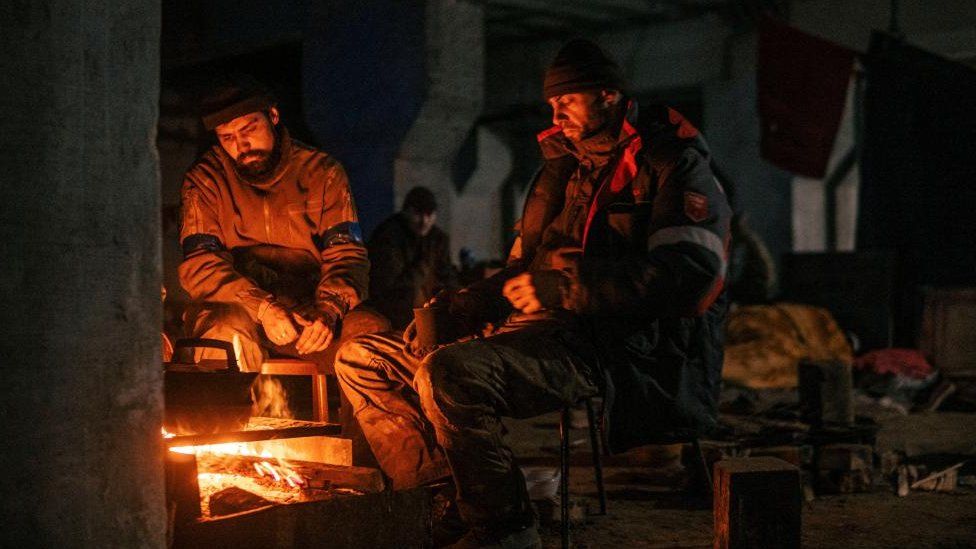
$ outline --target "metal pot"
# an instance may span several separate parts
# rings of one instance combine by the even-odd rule
[[[193,338],[178,340],[174,347],[174,362],[164,364],[164,382],[165,406],[164,427],[168,432],[176,434],[206,434],[242,430],[249,420],[252,404],[251,386],[258,372],[240,372],[231,342],[212,339]],[[175,358],[181,355],[180,350],[189,348],[209,348],[225,350],[227,362],[210,360],[197,363],[177,363]]]

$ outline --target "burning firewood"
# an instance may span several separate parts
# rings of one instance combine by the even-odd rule
[[[257,495],[235,486],[231,486],[217,492],[210,496],[209,504],[209,508],[211,516],[219,516],[232,514],[271,505],[273,503]]]

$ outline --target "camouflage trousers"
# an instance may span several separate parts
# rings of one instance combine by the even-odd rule
[[[504,438],[500,417],[528,418],[563,408],[597,392],[590,372],[594,370],[594,353],[577,331],[561,321],[538,321],[507,324],[493,336],[446,345],[419,360],[407,351],[399,333],[372,334],[358,337],[341,346],[336,362],[336,372],[342,388],[382,470],[392,481],[394,489],[404,489],[453,477],[460,512],[468,524],[488,525],[531,513],[524,479]]]

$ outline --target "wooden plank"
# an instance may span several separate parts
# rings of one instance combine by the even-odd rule
[[[308,480],[308,488],[328,489],[333,488],[346,488],[365,493],[375,493],[383,491],[385,484],[382,474],[378,469],[363,467],[334,465],[296,460],[286,460],[286,466]],[[236,470],[252,471],[254,464],[269,460],[263,457],[228,455],[219,455],[209,459],[206,454],[201,454],[198,460],[201,470],[207,472],[219,472],[218,470],[208,471],[208,467],[211,461],[219,465],[219,470],[232,472]]]
[[[311,467],[299,463],[297,469],[292,461],[288,463],[292,468],[307,478],[309,482],[309,486],[313,488],[319,487],[323,488],[334,487],[350,488],[366,493],[377,493],[383,491],[385,484],[382,474],[378,469],[354,466],[342,466],[315,464]]]
[[[165,439],[167,447],[193,446],[234,442],[247,442],[315,436],[338,436],[341,431],[340,425],[331,423],[322,423],[303,426],[290,427],[279,429],[266,429],[237,431],[208,434],[183,435]]]
[[[308,376],[316,375],[320,373],[317,366],[314,362],[297,359],[269,359],[261,365],[261,374],[266,375],[285,375]]]
[[[769,457],[737,458],[720,461],[715,466],[714,501],[714,549],[736,549],[765,547],[788,548],[799,548],[801,539],[801,508],[802,494],[799,469],[780,459]]]

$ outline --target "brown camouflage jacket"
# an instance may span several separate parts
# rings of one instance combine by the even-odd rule
[[[318,309],[341,317],[367,297],[369,263],[346,173],[339,162],[327,154],[290,138],[286,129],[281,129],[281,160],[273,175],[261,183],[252,183],[239,177],[230,156],[218,145],[205,152],[186,174],[182,190],[182,220],[180,238],[185,258],[179,268],[181,284],[194,301],[240,303],[255,320],[261,303],[273,298],[281,299],[273,283],[284,276],[311,278],[309,299]],[[268,276],[257,276],[253,267],[257,261]]]

